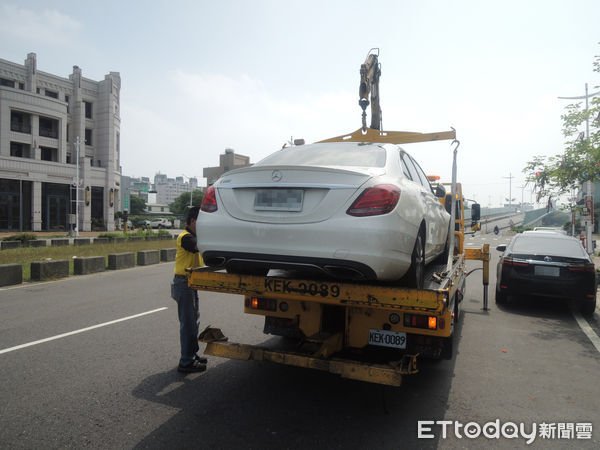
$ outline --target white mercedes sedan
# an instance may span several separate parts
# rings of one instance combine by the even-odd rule
[[[308,275],[315,272],[346,280],[372,280],[391,281],[419,288],[423,286],[424,266],[446,251],[450,216],[436,196],[424,172],[413,158],[396,144],[349,143],[321,143],[285,148],[250,166],[228,172],[206,191],[197,222],[197,237],[198,247],[207,266],[222,266],[232,273],[265,275],[271,269],[296,270]],[[440,186],[439,197],[446,194]]]

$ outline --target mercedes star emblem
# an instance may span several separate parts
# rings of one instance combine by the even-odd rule
[[[274,170],[272,173],[272,180],[275,182],[280,182],[283,176],[281,172],[277,170]]]

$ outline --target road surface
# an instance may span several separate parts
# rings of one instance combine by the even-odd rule
[[[406,377],[402,388],[392,388],[339,378],[331,374],[258,362],[232,361],[209,357],[208,372],[184,376],[176,372],[179,348],[175,303],[168,296],[173,263],[136,268],[0,290],[0,447],[5,448],[327,448],[527,448],[525,436],[467,438],[460,424],[524,424],[524,431],[538,430],[530,448],[598,448],[600,444],[600,352],[592,338],[600,333],[599,314],[581,324],[566,304],[528,299],[499,309],[494,303],[493,290],[498,253],[493,249],[489,311],[482,311],[481,271],[474,272],[468,279],[454,360],[446,361],[421,361],[418,375]],[[277,338],[262,335],[262,317],[243,314],[242,297],[201,292],[201,324],[221,327],[230,340],[254,344]],[[466,245],[480,246],[485,238],[493,247],[508,240],[506,236],[466,237]],[[555,439],[541,438],[539,430],[550,430],[553,423]],[[470,425],[469,432],[475,435],[476,425]]]

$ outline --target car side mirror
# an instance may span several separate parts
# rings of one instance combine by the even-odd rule
[[[438,198],[444,198],[446,195],[446,191],[445,187],[441,184],[438,184],[435,189],[435,196]]]
[[[506,250],[507,246],[506,244],[500,244],[502,245],[498,245],[496,248],[497,251],[504,252]]]
[[[471,207],[471,220],[474,222],[476,222],[480,220],[481,216],[480,208],[480,204],[476,203],[474,203]]]

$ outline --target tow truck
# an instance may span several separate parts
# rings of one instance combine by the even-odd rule
[[[418,373],[417,357],[451,359],[455,345],[454,338],[467,278],[466,260],[477,260],[483,262],[484,309],[487,309],[487,293],[489,281],[489,245],[485,244],[480,248],[464,248],[465,228],[464,201],[461,185],[456,180],[456,160],[459,143],[454,130],[432,133],[381,131],[381,115],[378,86],[380,71],[377,54],[372,49],[362,67],[359,104],[362,109],[362,127],[352,133],[320,142],[375,142],[400,144],[441,140],[453,140],[453,164],[451,192],[439,199],[450,213],[455,232],[449,232],[447,258],[428,264],[423,290],[387,284],[351,282],[328,279],[301,279],[287,273],[272,270],[265,276],[258,276],[226,273],[218,268],[201,267],[189,270],[188,286],[192,289],[239,295],[243,296],[244,313],[265,316],[264,333],[286,337],[273,344],[271,339],[261,346],[230,342],[220,329],[209,326],[199,335],[199,341],[206,344],[204,354],[233,359],[265,361],[330,372],[346,378],[393,386],[401,386],[403,376]],[[373,99],[371,127],[366,127],[366,109],[369,105],[369,96]],[[479,205],[471,213],[471,230],[479,220]]]

